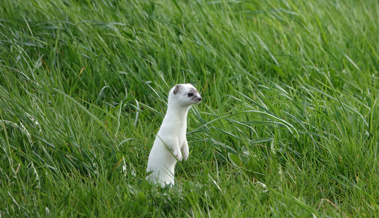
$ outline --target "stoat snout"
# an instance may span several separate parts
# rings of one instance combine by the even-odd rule
[[[203,99],[202,98],[199,93],[195,88],[190,88],[187,94],[186,94],[191,100],[199,102]]]

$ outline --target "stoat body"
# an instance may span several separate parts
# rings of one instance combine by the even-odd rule
[[[153,171],[146,179],[153,183],[158,183],[163,187],[168,184],[174,185],[174,177],[175,167],[177,160],[182,161],[182,159],[187,160],[189,155],[189,149],[186,137],[187,121],[187,116],[190,106],[199,102],[203,99],[202,98],[196,88],[190,84],[178,84],[170,90],[168,100],[168,109],[156,137],[151,151],[149,155],[147,167],[147,172]]]

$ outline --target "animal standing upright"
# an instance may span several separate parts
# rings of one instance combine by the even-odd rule
[[[147,172],[153,171],[146,179],[154,183],[158,183],[163,187],[168,184],[174,185],[174,179],[175,167],[177,160],[182,161],[182,159],[187,160],[189,155],[189,149],[186,137],[187,121],[187,115],[189,110],[192,105],[200,102],[202,98],[194,86],[190,84],[177,84],[170,90],[168,100],[168,106],[167,111],[157,135],[156,136],[151,152],[150,151],[147,167]]]

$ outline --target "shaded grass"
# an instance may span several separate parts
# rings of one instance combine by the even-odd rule
[[[238,217],[275,216],[330,216],[334,217],[373,216],[378,213],[378,110],[378,50],[377,33],[378,2],[374,1],[268,1],[264,2],[204,1],[191,2],[171,1],[32,1],[5,1],[0,8],[0,123],[1,127],[0,216],[88,216],[111,217],[150,216],[232,216]],[[144,181],[147,156],[166,109],[167,92],[175,83],[192,82],[200,91],[205,101],[191,109],[188,119],[188,140],[191,148],[189,161],[177,164],[177,185],[171,189],[158,189]]]

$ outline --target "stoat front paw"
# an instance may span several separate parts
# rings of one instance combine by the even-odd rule
[[[184,150],[183,153],[183,160],[186,161],[188,159],[189,153],[188,151]]]
[[[183,157],[180,151],[178,150],[173,152],[174,155],[178,161],[182,161]]]

